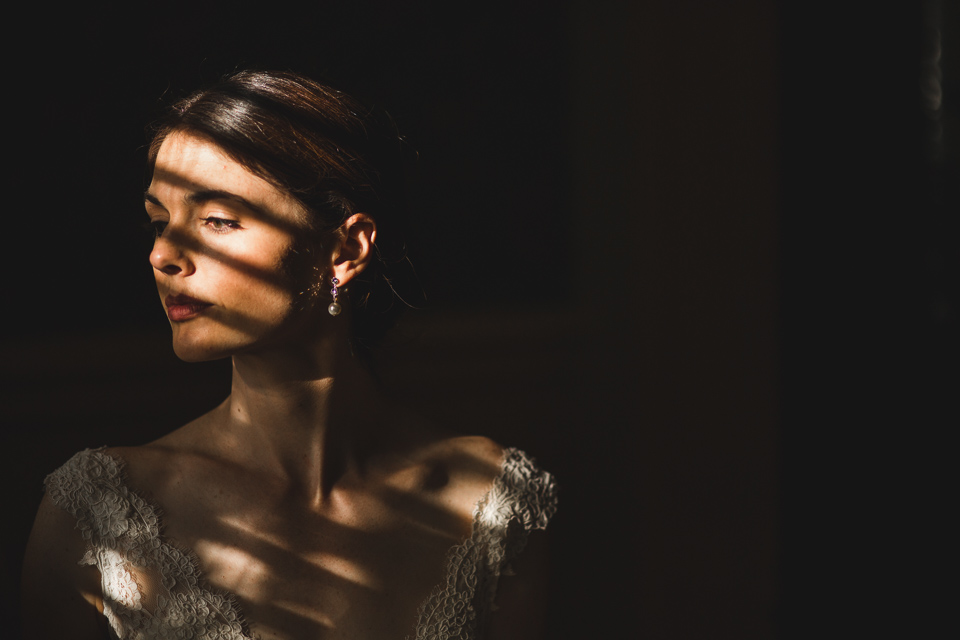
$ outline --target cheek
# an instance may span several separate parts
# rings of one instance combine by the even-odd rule
[[[293,294],[294,307],[299,310],[305,310],[314,306],[318,300],[323,299],[324,283],[324,274],[319,264],[320,248],[314,249],[307,247],[292,247],[281,259],[278,271],[284,279],[284,288]]]
[[[304,259],[301,253],[293,248],[287,243],[270,243],[265,247],[261,245],[244,247],[244,251],[227,256],[212,258],[210,273],[217,273],[211,279],[225,294],[228,289],[233,297],[239,296],[241,301],[246,300],[255,305],[272,303],[290,296],[292,292],[301,286]]]

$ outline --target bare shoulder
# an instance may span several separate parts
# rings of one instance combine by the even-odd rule
[[[43,498],[34,523],[25,553],[21,584],[23,628],[27,637],[44,638],[103,638],[105,630],[99,572],[95,567],[78,564],[87,551],[87,543],[83,538],[72,515],[60,507],[48,495]]]
[[[511,559],[509,570],[501,576],[496,597],[497,612],[491,620],[490,637],[527,640],[541,637],[543,620],[546,612],[549,571],[549,543],[545,531],[532,531],[521,554]],[[458,492],[462,500],[473,506],[478,498],[486,494],[503,470],[506,452],[503,446],[486,437],[476,436],[461,436],[447,439],[438,443],[446,452],[446,459],[451,462],[452,475],[459,474],[461,483]]]
[[[486,436],[472,435],[474,436],[452,436],[439,441],[435,444],[451,460],[467,466],[496,472],[500,468],[504,452],[504,447]]]
[[[132,489],[152,495],[164,493],[166,489],[179,484],[196,462],[204,453],[204,443],[210,441],[206,434],[208,417],[205,415],[181,427],[150,443],[137,446],[113,447],[105,449],[105,453],[121,461],[128,484]]]
[[[430,470],[431,486],[436,498],[448,508],[459,514],[467,521],[471,521],[474,508],[490,489],[501,470],[504,448],[491,439],[481,436],[448,436],[436,439],[421,449],[417,456]]]
[[[467,483],[478,483],[489,486],[499,473],[502,465],[504,449],[501,445],[484,436],[458,436],[441,437],[428,444],[423,453],[424,457],[442,464],[452,479]]]
[[[83,484],[85,479],[76,475],[86,473],[88,463],[95,465],[96,457],[104,454],[118,461],[122,469],[123,483],[136,491],[148,494],[160,493],[176,479],[182,457],[177,452],[185,433],[180,430],[159,441],[142,446],[108,448],[97,452],[87,452],[55,472],[56,479],[40,504],[25,552],[21,584],[22,604],[21,609],[22,625],[27,638],[107,638],[107,623],[103,613],[103,597],[100,572],[94,563],[85,559],[91,547],[89,541],[83,537],[74,509],[70,491]]]
[[[164,487],[171,483],[176,474],[178,456],[172,450],[150,444],[138,446],[108,447],[102,452],[117,461],[121,466],[124,485],[138,495],[154,504],[157,494],[163,494]]]

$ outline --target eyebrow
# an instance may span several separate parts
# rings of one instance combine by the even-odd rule
[[[246,208],[256,214],[261,216],[265,215],[264,210],[241,196],[224,190],[208,189],[190,192],[185,196],[185,200],[189,203],[195,205],[200,205],[217,200],[223,200],[235,202]],[[144,191],[144,200],[157,206],[164,207],[158,198],[148,191]]]

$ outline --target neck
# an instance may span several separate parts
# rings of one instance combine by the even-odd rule
[[[314,504],[322,502],[341,478],[350,471],[361,470],[384,423],[383,401],[371,374],[350,354],[346,339],[340,334],[327,336],[310,348],[294,348],[234,356],[231,395],[218,411],[230,455],[238,456],[249,464],[279,478],[288,485],[290,492]]]

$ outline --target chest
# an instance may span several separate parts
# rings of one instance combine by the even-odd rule
[[[389,483],[370,484],[334,492],[320,509],[307,509],[301,503],[239,481],[234,487],[197,496],[181,491],[164,506],[165,536],[181,548],[190,548],[205,582],[214,589],[234,595],[253,633],[265,638],[401,638],[413,634],[418,608],[444,579],[449,551],[470,535],[470,513],[440,494],[423,493]]]

